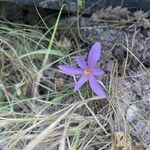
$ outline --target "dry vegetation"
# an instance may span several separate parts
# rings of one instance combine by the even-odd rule
[[[18,150],[30,150],[34,149],[39,150],[89,150],[90,148],[102,150],[102,149],[115,150],[119,149],[126,150],[133,150],[145,148],[148,150],[148,144],[141,134],[137,142],[133,137],[136,133],[136,128],[133,123],[129,121],[130,117],[136,116],[138,120],[143,120],[149,124],[149,118],[144,118],[143,119],[135,105],[130,108],[132,101],[130,96],[128,97],[127,87],[120,87],[126,78],[125,74],[127,66],[127,56],[123,70],[123,75],[118,77],[118,63],[114,60],[108,80],[105,81],[105,89],[108,95],[107,99],[100,99],[92,93],[88,85],[83,88],[79,91],[75,93],[72,89],[72,84],[77,80],[75,79],[63,74],[57,68],[58,64],[63,63],[75,64],[73,59],[77,54],[81,54],[85,55],[88,51],[80,48],[80,44],[76,37],[72,36],[74,43],[73,52],[64,51],[69,45],[57,41],[56,35],[58,22],[50,29],[44,27],[32,26],[14,23],[12,23],[6,20],[1,20],[0,23],[0,131],[0,145],[1,149]],[[134,74],[133,76],[139,76],[145,80],[149,79],[149,71],[135,55],[132,52],[131,54],[135,60],[139,61],[143,72],[138,74]],[[140,104],[149,106],[149,102],[141,101]],[[41,32],[41,28],[47,31],[46,33]],[[129,53],[131,52],[128,48],[124,46]]]

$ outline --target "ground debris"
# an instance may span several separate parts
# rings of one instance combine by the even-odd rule
[[[128,135],[128,134],[121,132],[116,132],[114,133],[116,140],[116,149],[119,150],[135,150],[132,142],[129,136]]]
[[[113,8],[114,7],[110,6],[105,9],[103,7],[101,10],[96,12],[95,14],[94,12],[91,18],[94,20],[99,20],[103,19],[110,20],[121,20],[128,19],[129,15],[129,12],[127,8],[122,8],[121,6],[117,6]]]

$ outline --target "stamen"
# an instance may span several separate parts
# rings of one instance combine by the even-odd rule
[[[88,69],[84,70],[84,75],[92,75],[92,70],[91,69]]]

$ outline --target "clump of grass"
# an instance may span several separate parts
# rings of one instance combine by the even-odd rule
[[[44,33],[39,27],[34,26],[34,27],[12,23],[2,20],[4,21],[0,21],[0,40],[1,46],[0,51],[1,63],[0,78],[1,106],[0,108],[1,118],[0,122],[1,126],[4,130],[0,135],[4,145],[8,149],[33,149],[41,145],[47,145],[41,149],[48,147],[52,149],[57,146],[61,149],[71,148],[75,150],[76,149],[85,147],[89,140],[93,141],[100,136],[108,136],[109,134],[105,131],[105,127],[102,129],[104,118],[97,118],[97,117],[88,105],[88,102],[91,106],[94,101],[98,101],[98,99],[88,99],[88,97],[85,99],[72,91],[67,87],[61,90],[56,90],[59,88],[54,86],[53,80],[48,80],[46,76],[44,76],[44,72],[49,66],[50,74],[52,70],[58,74],[58,70],[53,65],[66,58],[78,53],[78,51],[73,52],[66,55],[57,48],[54,39],[54,35],[49,47],[49,36]],[[36,84],[38,85],[37,94],[33,93]],[[38,75],[41,79],[36,82]],[[55,27],[48,31],[51,33]],[[103,135],[104,130],[108,135]],[[85,113],[89,114],[86,117]],[[45,62],[42,61],[46,58]],[[81,111],[82,108],[85,111]]]

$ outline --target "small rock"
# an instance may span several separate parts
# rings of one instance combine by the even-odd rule
[[[95,146],[90,146],[85,149],[86,150],[97,150]]]
[[[131,122],[135,120],[137,116],[137,115],[139,112],[139,110],[137,106],[136,105],[133,105],[129,106],[128,110],[127,108],[126,117],[127,121]]]

